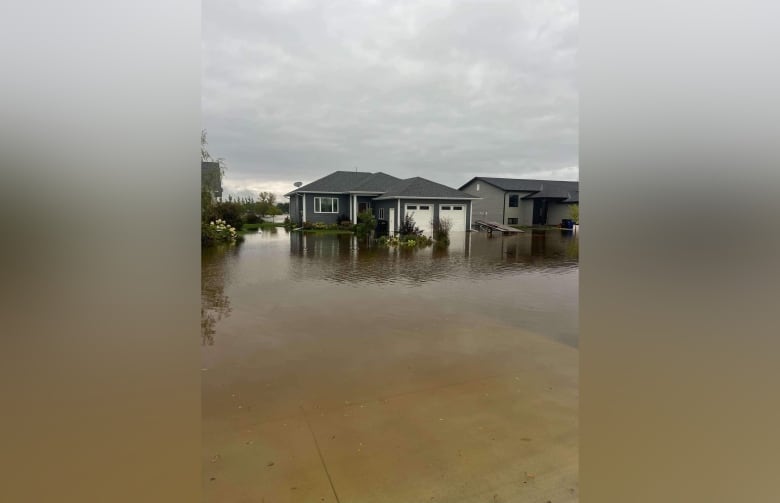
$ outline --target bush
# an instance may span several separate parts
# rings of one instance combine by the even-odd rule
[[[244,218],[244,223],[249,224],[257,224],[262,223],[262,219],[256,214],[254,213],[250,213]]]
[[[452,222],[448,219],[434,219],[432,222],[433,235],[433,239],[438,243],[445,244],[449,244],[449,234],[452,226]]]
[[[412,237],[412,238],[423,235],[423,231],[418,228],[412,216],[407,213],[401,221],[399,231],[399,235],[403,237]]]
[[[224,220],[219,219],[206,223],[202,223],[201,236],[202,245],[207,245],[219,243],[232,243],[239,240],[239,236],[235,228],[229,225]]]
[[[335,230],[339,229],[339,224],[327,224],[323,222],[311,222],[305,221],[302,225],[303,230]]]
[[[377,239],[377,244],[381,246],[390,246],[402,248],[410,248],[431,246],[430,245],[434,242],[429,238],[421,234],[420,235],[390,236],[382,236]]]
[[[222,202],[214,204],[204,216],[204,223],[219,220],[224,221],[229,226],[237,229],[241,229],[244,222],[243,216],[244,211],[241,205],[235,202]]]
[[[373,214],[367,211],[368,212],[362,212],[358,214],[358,223],[355,228],[355,232],[359,237],[363,237],[370,236],[375,230],[377,225],[377,221]]]

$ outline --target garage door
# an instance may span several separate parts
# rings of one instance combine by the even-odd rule
[[[422,230],[425,234],[429,236],[432,234],[431,223],[433,216],[433,205],[422,205],[408,204],[405,205],[406,215],[410,215],[418,228]]]
[[[466,206],[461,204],[459,205],[450,205],[444,204],[439,206],[439,214],[441,219],[449,219],[452,225],[451,230],[461,232],[467,230],[466,225]]]

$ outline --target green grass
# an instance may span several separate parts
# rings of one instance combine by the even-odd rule
[[[285,225],[282,223],[261,222],[263,223],[255,223],[251,224],[247,223],[243,224],[241,231],[246,232],[256,231],[259,229],[265,229],[277,227],[282,227]]]

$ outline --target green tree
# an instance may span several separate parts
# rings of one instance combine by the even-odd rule
[[[276,212],[277,210],[276,205],[276,196],[272,192],[264,191],[259,193],[259,198],[257,204],[257,212],[261,215],[272,215],[281,214]]]
[[[569,211],[571,218],[575,224],[579,224],[579,205],[577,204],[574,204],[570,205]]]

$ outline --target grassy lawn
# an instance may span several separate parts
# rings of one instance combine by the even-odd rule
[[[241,232],[251,232],[256,231],[259,229],[265,229],[277,227],[284,227],[284,223],[261,222],[263,223],[255,223],[251,224],[245,223],[242,227]]]

